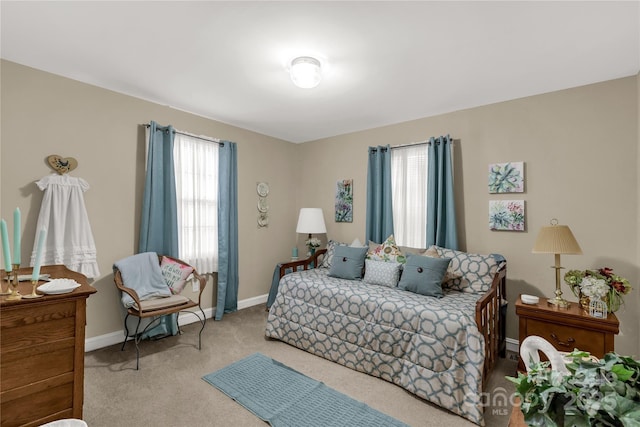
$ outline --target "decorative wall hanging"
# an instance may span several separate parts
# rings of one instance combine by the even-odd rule
[[[269,222],[268,214],[269,206],[267,201],[267,197],[269,193],[270,189],[269,184],[265,182],[258,182],[256,185],[256,190],[258,195],[257,212],[258,210],[257,223],[259,228],[267,227]]]
[[[490,164],[489,167],[488,181],[489,193],[520,193],[524,192],[524,162],[508,162],[506,163],[498,163]]]
[[[489,226],[491,230],[521,231],[525,231],[525,200],[491,200],[489,203]]]
[[[69,157],[65,158],[56,154],[47,157],[47,161],[51,168],[59,174],[62,175],[73,170],[77,168],[78,164],[77,160],[73,157]]]
[[[337,180],[335,199],[335,222],[353,222],[353,179]]]

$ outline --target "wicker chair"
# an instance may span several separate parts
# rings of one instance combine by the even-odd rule
[[[198,339],[198,349],[201,349],[201,337],[206,321],[206,317],[201,305],[201,300],[203,291],[206,285],[206,279],[193,268],[192,277],[199,282],[199,288],[198,301],[196,302],[180,294],[167,297],[150,299],[141,301],[135,290],[125,284],[120,271],[114,266],[114,281],[116,286],[120,291],[128,294],[134,301],[133,306],[127,309],[127,313],[124,320],[125,335],[121,350],[124,350],[126,343],[130,338],[134,340],[136,348],[136,370],[139,370],[139,344],[146,331],[160,322],[161,317],[165,315],[176,314],[176,325],[179,331],[179,326],[178,319],[180,312],[187,312],[191,313],[197,317],[201,324]],[[127,322],[130,315],[138,318],[134,334],[130,336]],[[152,320],[140,331],[141,321],[146,318]],[[164,256],[176,262],[194,268],[181,260],[172,257]],[[159,264],[163,257],[162,255],[158,255]]]

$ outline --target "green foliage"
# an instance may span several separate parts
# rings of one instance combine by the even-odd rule
[[[527,375],[519,373],[517,378],[506,378],[516,384],[516,395],[521,399],[521,409],[528,425],[533,426],[564,427],[601,427],[640,427],[640,361],[610,352],[597,362],[591,360],[588,353],[576,350],[567,356],[571,360],[567,365],[569,375],[550,370],[550,362],[530,363],[530,370]]]

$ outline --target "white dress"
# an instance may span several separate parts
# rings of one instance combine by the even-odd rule
[[[41,265],[49,265],[62,264],[71,270],[79,272],[89,278],[94,278],[100,275],[96,255],[96,249],[83,197],[83,192],[89,189],[89,184],[83,179],[67,175],[52,174],[44,177],[36,183],[44,194],[36,228],[36,233],[30,265],[34,266],[38,236],[42,228],[47,229],[41,260]]]

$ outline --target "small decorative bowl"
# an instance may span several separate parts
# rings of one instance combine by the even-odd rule
[[[525,304],[533,305],[538,304],[539,300],[539,297],[531,295],[523,294],[521,296],[521,301]]]

